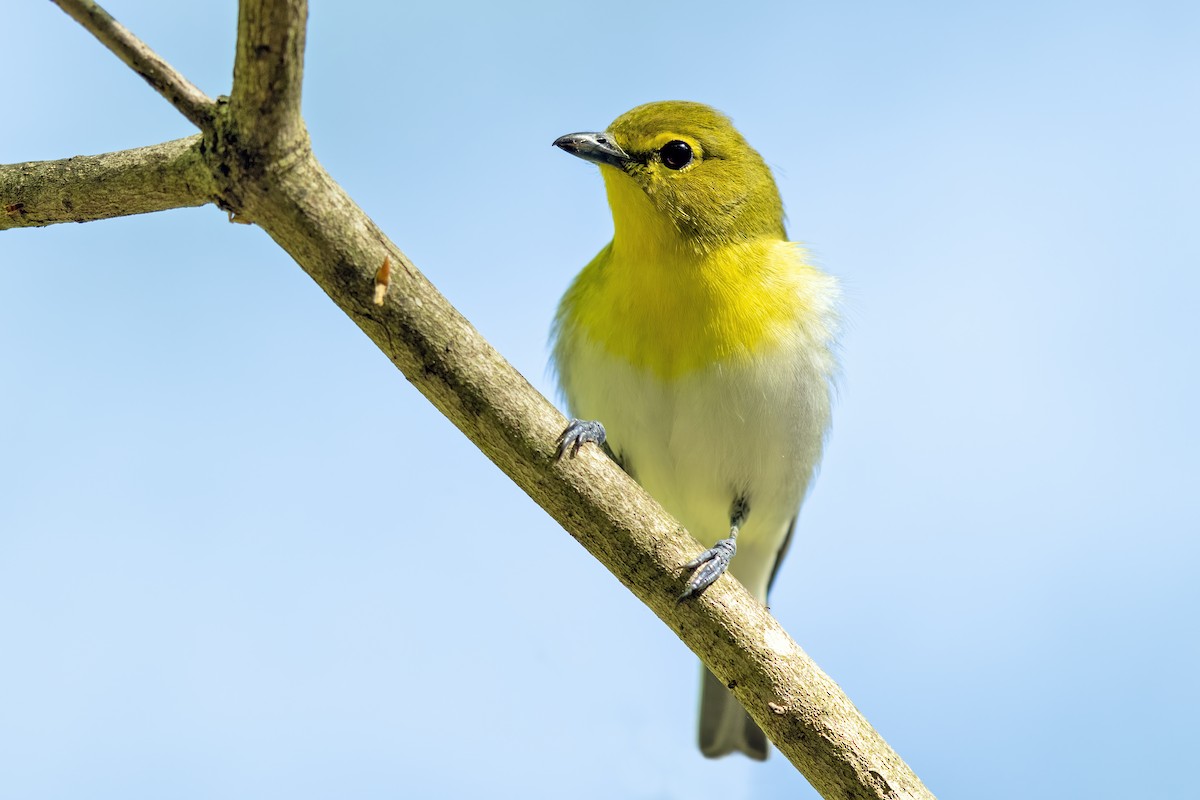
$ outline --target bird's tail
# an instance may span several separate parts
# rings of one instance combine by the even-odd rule
[[[699,722],[699,746],[705,757],[716,758],[739,750],[754,760],[766,760],[768,751],[768,743],[764,734],[733,695],[711,672],[703,668]]]

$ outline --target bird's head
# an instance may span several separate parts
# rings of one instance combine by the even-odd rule
[[[644,104],[620,116],[604,132],[567,134],[554,141],[554,145],[581,158],[599,164],[606,183],[615,226],[614,244],[624,237],[676,238],[675,244],[708,251],[728,244],[766,237],[785,238],[782,203],[770,170],[757,152],[751,148],[725,115],[703,104],[678,100]]]

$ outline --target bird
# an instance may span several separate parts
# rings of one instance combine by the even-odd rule
[[[612,215],[613,237],[574,279],[560,302],[552,328],[552,364],[572,418],[558,441],[558,457],[572,456],[588,443],[601,446],[708,550],[681,567],[691,576],[680,602],[696,597],[727,571],[764,604],[820,461],[829,425],[837,362],[839,286],[835,278],[814,266],[803,245],[788,240],[781,197],[770,168],[721,111],[695,101],[659,101],[636,106],[602,131],[566,134],[552,143],[562,150],[599,166]],[[700,752],[712,759],[739,751],[758,761],[768,757],[767,738],[725,686],[703,667],[698,735]]]

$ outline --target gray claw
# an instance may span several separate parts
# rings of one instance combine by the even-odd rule
[[[574,459],[583,444],[588,442],[603,446],[606,440],[606,433],[602,424],[597,421],[585,421],[572,419],[556,441],[557,446],[555,458],[560,461],[567,452]]]
[[[736,552],[736,539],[732,536],[718,542],[699,556],[686,564],[682,569],[695,571],[687,588],[679,598],[680,602],[699,595],[713,583],[727,570],[732,559]]]

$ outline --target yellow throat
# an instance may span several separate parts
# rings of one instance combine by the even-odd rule
[[[614,240],[585,268],[567,294],[560,312],[560,326],[568,325],[615,357],[669,380],[720,361],[764,352],[795,326],[796,319],[804,314],[802,273],[809,270],[799,247],[773,235],[709,248],[687,238],[632,179],[612,167],[601,166],[614,219]]]

